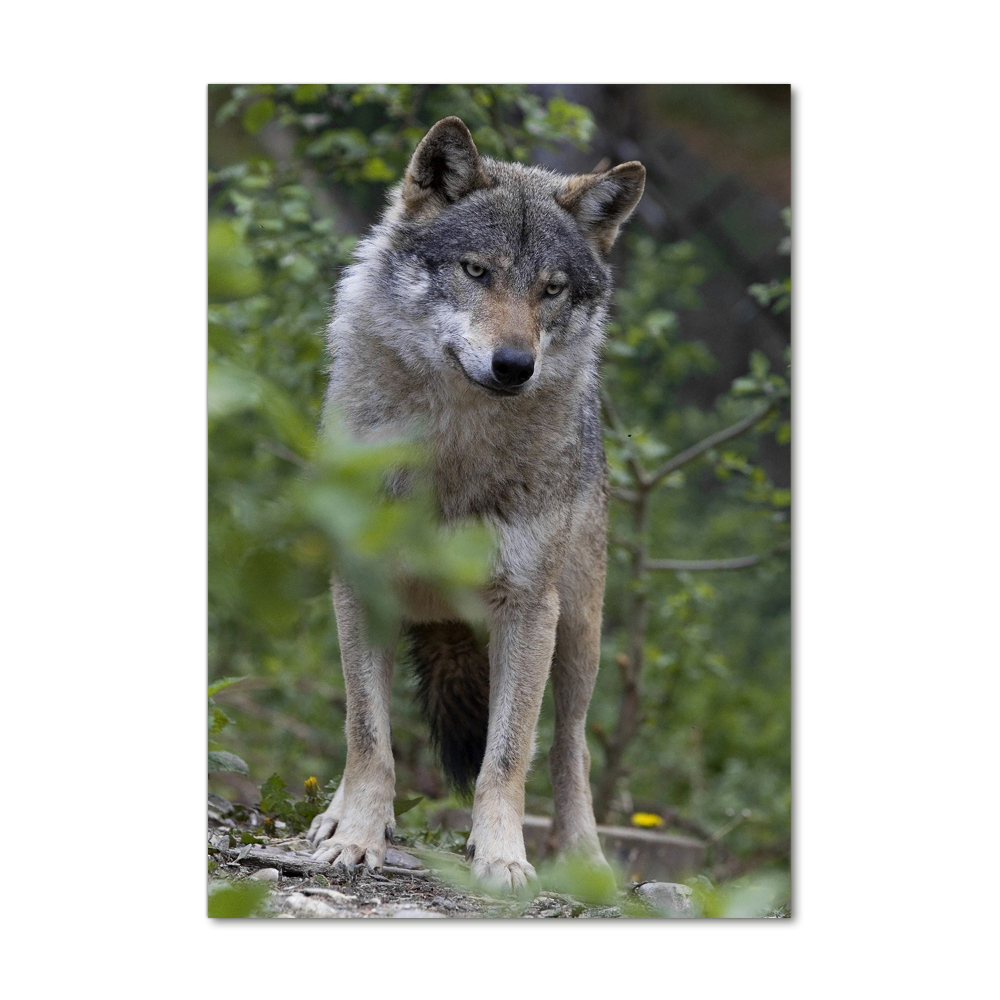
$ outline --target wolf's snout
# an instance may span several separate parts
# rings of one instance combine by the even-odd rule
[[[500,347],[493,353],[492,368],[493,375],[500,384],[508,388],[513,388],[521,386],[531,378],[534,370],[534,356],[528,352],[505,347]]]

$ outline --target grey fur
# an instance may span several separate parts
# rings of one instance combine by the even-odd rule
[[[493,528],[497,550],[485,603],[490,633],[489,729],[473,807],[473,872],[486,883],[517,890],[534,871],[525,858],[521,827],[523,792],[544,685],[551,669],[556,706],[556,729],[551,756],[558,846],[603,866],[590,797],[584,722],[598,664],[605,561],[607,483],[598,412],[598,360],[612,280],[604,255],[641,195],[645,170],[634,162],[602,174],[571,177],[480,157],[464,124],[452,117],[436,124],[420,144],[382,219],[357,248],[357,261],[343,276],[328,337],[333,362],[326,405],[338,409],[359,441],[416,434],[427,444],[442,524],[476,516]],[[384,750],[374,793],[353,732],[383,733],[389,707],[373,700],[384,687],[383,654],[358,647],[359,607],[340,591],[337,610],[348,696],[348,758],[343,793],[310,831],[324,860],[378,856],[381,831],[371,842],[346,844],[340,830],[376,829],[360,812],[385,813]],[[524,384],[505,383],[495,354],[500,348],[534,360]],[[366,728],[354,716],[374,712],[379,718]],[[444,613],[416,615],[440,621]]]

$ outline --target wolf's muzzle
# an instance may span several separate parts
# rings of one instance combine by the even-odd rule
[[[492,360],[492,372],[494,377],[501,386],[509,389],[518,388],[530,379],[534,371],[534,357],[531,353],[506,347],[501,347],[494,352]]]

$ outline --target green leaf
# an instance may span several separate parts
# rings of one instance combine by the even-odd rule
[[[246,679],[246,675],[235,677],[226,677],[208,686],[208,697],[211,698],[220,691],[233,684]]]
[[[247,132],[255,135],[275,114],[275,104],[273,100],[266,98],[252,103],[243,114],[243,125]]]
[[[276,772],[260,786],[261,796],[260,808],[262,812],[272,814],[287,821],[292,813],[292,807],[288,796],[285,790],[287,786]]]
[[[320,802],[299,801],[294,804],[294,813],[298,820],[296,825],[298,829],[306,829],[309,825],[314,817],[323,811],[324,807]]]
[[[228,219],[214,219],[209,222],[207,238],[208,290],[210,300],[214,302],[238,300],[252,295],[259,291],[262,285],[262,277],[242,236]]]
[[[397,817],[407,812],[424,800],[424,796],[420,796],[410,799],[395,799],[393,805],[394,813]]]
[[[208,772],[232,772],[249,775],[248,765],[240,758],[234,754],[223,751],[208,751]]]
[[[260,911],[269,891],[266,882],[249,882],[227,883],[210,888],[208,900],[208,917],[213,918],[244,918],[253,916]]]
[[[211,737],[217,736],[224,728],[233,721],[218,706],[212,705],[210,716],[211,717],[210,732]]]
[[[316,279],[318,272],[316,265],[306,257],[297,253],[291,253],[282,258],[280,264],[295,282],[306,285],[310,284]]]
[[[770,362],[766,355],[758,349],[751,352],[750,363],[751,375],[759,381],[764,379],[768,375],[770,368]]]
[[[324,95],[327,89],[327,84],[305,84],[297,87],[293,95],[293,101],[297,104],[306,104],[313,103],[321,99]]]
[[[376,156],[366,160],[361,171],[361,177],[365,180],[373,182],[377,182],[388,183],[394,180],[396,176],[395,171],[387,165],[381,157]]]

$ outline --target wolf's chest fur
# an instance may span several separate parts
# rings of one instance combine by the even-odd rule
[[[475,515],[507,522],[517,518],[532,518],[572,498],[580,464],[580,443],[576,426],[559,421],[559,406],[549,407],[549,418],[544,417],[540,400],[517,400],[502,408],[471,413],[466,410],[440,413],[430,439],[433,482],[443,518],[448,521]]]

